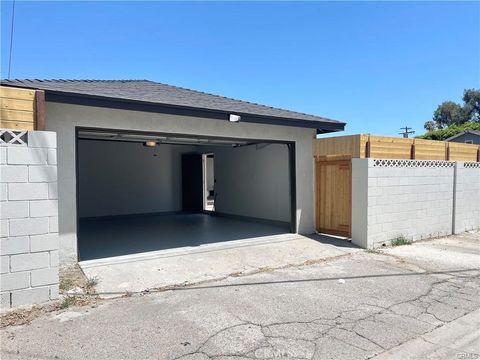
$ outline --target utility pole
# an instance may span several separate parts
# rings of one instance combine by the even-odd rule
[[[403,138],[409,138],[409,134],[413,134],[416,132],[407,126],[403,127],[405,128],[401,128],[399,129],[404,131],[398,134],[403,135]]]
[[[12,7],[11,27],[10,40],[9,56],[8,67],[8,79],[10,79],[11,75],[11,68],[12,56],[13,44],[14,30],[15,10],[15,0],[13,0]]]

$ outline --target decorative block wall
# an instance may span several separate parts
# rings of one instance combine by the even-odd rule
[[[454,233],[460,233],[466,231],[474,230],[480,228],[480,163],[476,162],[457,162],[456,177],[456,184],[455,188],[456,192],[455,207]]]
[[[56,151],[56,133],[40,131],[19,132],[0,129],[0,187],[1,191],[0,212],[0,230],[1,234],[0,251],[1,272],[0,276],[1,304],[2,309],[23,305],[39,303],[58,298],[58,272],[59,262],[57,172]]]
[[[376,247],[400,237],[412,240],[443,236],[480,228],[480,164],[433,160],[406,160],[352,159],[352,242],[366,248]]]

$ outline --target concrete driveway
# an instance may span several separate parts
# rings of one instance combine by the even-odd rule
[[[27,325],[2,329],[2,359],[242,359],[250,358],[267,359],[275,358],[298,359],[413,359],[478,358],[480,353],[479,315],[480,299],[480,237],[478,233],[423,242],[385,250],[381,253],[360,251],[329,261],[224,279],[206,284],[140,296],[100,301],[97,307],[77,307],[44,315]]]
[[[114,296],[154,289],[187,285],[223,279],[233,275],[237,276],[250,274],[267,269],[275,269],[301,265],[307,263],[312,263],[347,255],[361,249],[350,246],[348,242],[330,237],[315,235],[308,237],[296,234],[282,234],[248,239],[208,244],[122,256],[86,261],[82,261],[80,265],[87,278],[94,278],[98,280],[97,292],[104,297]]]

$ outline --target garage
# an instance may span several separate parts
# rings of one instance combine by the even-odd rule
[[[295,150],[294,143],[256,139],[244,139],[190,136],[177,134],[133,132],[79,128],[77,132],[77,175],[78,253],[79,261],[83,261],[163,250],[184,248],[279,235],[295,231]]]
[[[312,140],[319,134],[342,131],[346,123],[322,117],[230,98],[147,80],[5,80],[1,84],[15,92],[21,90],[35,97],[36,130],[55,133],[57,153],[48,159],[49,170],[57,173],[56,182],[39,186],[48,194],[49,200],[58,210],[49,215],[49,233],[59,234],[55,251],[61,265],[106,259],[117,261],[122,257],[154,256],[157,252],[200,251],[205,248],[243,246],[250,240],[289,237],[294,234],[310,234],[314,232],[315,211],[313,197],[314,185]]]

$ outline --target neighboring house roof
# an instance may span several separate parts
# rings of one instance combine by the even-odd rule
[[[2,85],[37,89],[46,91],[47,99],[49,93],[63,95],[101,98],[131,102],[137,102],[198,110],[202,110],[258,117],[296,121],[290,126],[298,126],[317,127],[312,125],[317,124],[319,130],[334,131],[340,131],[344,129],[345,123],[323,117],[296,112],[229,98],[147,80],[16,80],[1,80]],[[311,126],[306,126],[307,122]]]
[[[451,137],[446,139],[445,141],[450,141],[455,139],[465,134],[471,134],[475,135],[480,136],[480,131],[472,130],[465,130]]]

